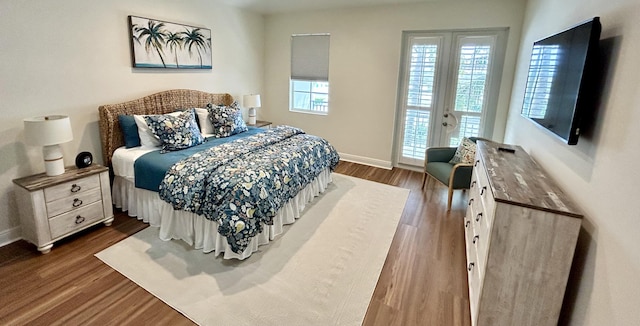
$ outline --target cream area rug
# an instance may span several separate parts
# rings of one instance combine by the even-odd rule
[[[285,232],[243,261],[222,259],[192,248],[181,240],[163,241],[158,238],[158,228],[150,227],[96,254],[98,258],[160,299],[196,323],[202,325],[323,325],[361,325],[410,190],[350,177],[333,173],[333,182],[324,193],[307,206],[301,218],[287,227]]]

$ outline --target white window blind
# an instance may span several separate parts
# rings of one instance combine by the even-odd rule
[[[328,81],[329,63],[329,48],[330,36],[327,34],[308,34],[304,35],[293,35],[291,41],[291,80]]]

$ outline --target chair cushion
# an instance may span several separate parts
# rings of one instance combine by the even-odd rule
[[[453,164],[460,163],[464,163],[468,164],[473,163],[475,158],[476,146],[475,142],[466,137],[464,137],[460,143],[453,157],[449,162]]]
[[[454,165],[447,162],[431,162],[426,164],[425,169],[426,172],[438,180],[448,186],[451,171]]]

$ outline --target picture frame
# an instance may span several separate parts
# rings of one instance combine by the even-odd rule
[[[211,30],[206,28],[186,25],[130,15],[128,16],[132,62],[133,68],[194,69],[212,69],[212,59]]]

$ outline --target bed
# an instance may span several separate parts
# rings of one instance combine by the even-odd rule
[[[120,119],[143,115],[154,115],[164,117],[176,111],[185,116],[195,108],[217,107],[222,109],[235,106],[231,95],[181,89],[161,92],[131,101],[98,107],[103,159],[106,165],[110,167],[113,175],[112,197],[114,205],[127,213],[159,229],[159,237],[165,241],[180,239],[199,250],[229,259],[244,259],[283,232],[283,225],[294,223],[300,216],[305,206],[326,189],[331,180],[331,172],[340,158],[334,148],[321,138],[306,134],[297,128],[281,127],[268,130],[249,127],[228,137],[207,137],[206,141],[184,148],[165,150],[165,142],[162,147],[142,146],[128,146],[131,139],[126,122]],[[147,176],[154,173],[156,178]]]

